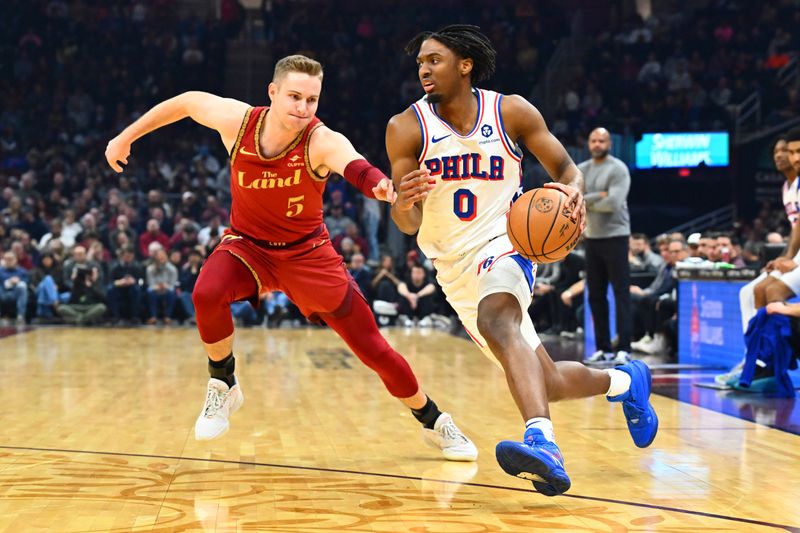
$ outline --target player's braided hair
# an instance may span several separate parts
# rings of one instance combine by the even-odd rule
[[[442,43],[463,59],[473,59],[473,68],[471,72],[471,81],[475,83],[488,79],[494,74],[496,53],[488,37],[483,34],[478,26],[461,24],[455,24],[446,26],[437,31],[426,31],[419,34],[410,40],[405,49],[409,55],[416,56],[423,42],[428,39],[432,38]]]
[[[800,141],[800,127],[795,127],[786,132],[785,139],[787,143],[795,142]]]

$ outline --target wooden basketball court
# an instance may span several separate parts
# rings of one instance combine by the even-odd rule
[[[121,531],[424,532],[563,531],[800,531],[800,437],[658,395],[652,400],[660,416],[660,432],[652,447],[642,451],[632,444],[619,406],[598,398],[565,402],[552,407],[556,433],[573,485],[566,495],[549,499],[533,491],[530,483],[504,474],[494,460],[494,446],[499,440],[521,438],[522,425],[501,372],[467,341],[438,332],[389,330],[389,341],[410,359],[428,392],[475,442],[481,454],[477,463],[449,463],[422,442],[418,424],[329,330],[243,330],[237,335],[237,367],[245,397],[244,408],[234,416],[229,434],[207,444],[194,441],[193,425],[204,398],[207,377],[205,358],[194,329],[52,329],[27,330],[0,339],[0,421],[0,530],[79,532]]]

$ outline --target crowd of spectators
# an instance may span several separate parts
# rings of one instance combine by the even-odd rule
[[[190,296],[200,268],[227,226],[230,204],[227,156],[214,133],[185,120],[137,142],[125,171],[118,175],[105,164],[103,153],[108,140],[157,102],[189,89],[224,93],[227,42],[241,29],[241,8],[235,0],[222,1],[222,19],[200,12],[179,18],[175,0],[149,0],[94,2],[87,0],[7,0],[0,21],[0,316],[19,322],[123,323],[192,323],[194,313]],[[488,33],[499,53],[492,88],[509,93],[528,94],[569,25],[569,15],[554,2],[510,0],[490,3],[445,0],[415,11],[403,3],[297,2],[274,0],[263,3],[264,37],[274,58],[301,51],[320,59],[326,67],[325,91],[319,115],[328,125],[346,134],[366,157],[386,167],[382,133],[387,119],[421,96],[413,59],[404,54],[403,46],[416,32],[458,22],[477,23]],[[609,120],[660,120],[661,115],[626,105],[660,105],[670,99],[632,97],[645,86],[669,92],[668,73],[686,63],[692,82],[710,93],[706,84],[727,77],[733,87],[765,78],[751,75],[761,56],[746,57],[742,42],[757,30],[741,28],[743,12],[726,17],[720,31],[700,31],[713,21],[708,14],[681,26],[673,19],[615,28],[598,38],[596,60],[589,62],[576,106],[563,108],[568,132],[579,132],[588,119],[616,110]],[[325,194],[325,222],[354,277],[386,323],[446,326],[450,312],[426,260],[414,249],[388,250],[382,245],[387,225],[386,206],[363,198],[338,176],[332,176]],[[581,322],[571,305],[579,306],[581,259],[576,253],[565,263],[541,268],[536,313],[539,328],[576,332]],[[271,292],[257,311],[246,303],[235,303],[231,312],[243,324],[296,324],[302,319],[285,295]],[[641,62],[654,53],[664,72],[645,81],[627,79],[609,71],[609,59],[627,58]],[[768,49],[771,69],[783,63],[779,55],[794,45],[794,32],[759,37],[755,50]],[[772,221],[765,215],[748,228],[755,241],[764,239]],[[784,22],[790,19],[781,2],[758,15]],[[699,70],[694,60],[703,45],[715,51]],[[697,114],[702,120],[724,116],[705,112]],[[691,89],[680,89],[675,98],[686,98]]]
[[[479,25],[490,38],[497,52],[496,73],[491,82],[491,89],[506,93],[529,94],[560,39],[569,32],[571,15],[555,2],[544,0],[502,0],[494,2],[475,0],[444,0],[437,2],[406,2],[397,0],[369,3],[349,1],[341,2],[312,1],[300,3],[283,0],[262,1],[262,13],[265,39],[275,58],[298,52],[307,54],[321,61],[326,70],[319,115],[329,126],[346,134],[357,148],[370,160],[388,166],[384,145],[385,126],[391,116],[402,111],[423,95],[417,75],[415,60],[404,51],[407,42],[419,32],[439,29],[447,24],[466,23]],[[326,31],[319,31],[319,20],[325,20]]]
[[[675,357],[677,346],[676,268],[746,268],[757,272],[771,259],[782,252],[787,242],[786,236],[776,232],[769,232],[759,241],[742,241],[734,232],[708,231],[686,235],[680,233],[662,234],[653,239],[641,233],[632,234],[629,241],[633,335],[636,340],[632,346],[635,352]],[[529,312],[537,330],[543,334],[558,335],[570,339],[579,338],[583,335],[584,311],[584,260],[580,244],[562,263],[538,265],[534,300]],[[651,250],[651,240],[656,246]]]
[[[586,133],[599,123],[615,132],[635,134],[656,131],[728,130],[734,108],[755,92],[760,93],[764,124],[778,124],[800,114],[800,97],[796,83],[783,87],[777,72],[789,63],[800,49],[800,41],[796,29],[800,16],[795,1],[789,0],[768,3],[719,0],[710,2],[704,8],[680,10],[668,15],[654,15],[643,21],[637,14],[626,19],[614,20],[590,41],[581,73],[570,90],[565,92],[552,127],[567,145],[582,146]]]
[[[60,320],[80,324],[114,321],[154,321],[160,315],[165,322],[191,315],[189,295],[200,263],[214,245],[228,220],[227,178],[219,175],[226,162],[211,134],[189,124],[177,124],[171,134],[136,144],[137,158],[123,174],[115,174],[104,161],[103,153],[107,140],[157,102],[189,89],[222,91],[228,29],[223,21],[199,16],[178,19],[175,0],[91,2],[58,0],[36,1],[5,1],[0,24],[0,249],[10,252],[2,257],[3,310],[18,322]]]
[[[199,12],[180,18],[176,0],[150,0],[95,2],[80,0],[10,0],[4,4],[0,27],[0,247],[3,251],[1,312],[17,322],[62,320],[81,324],[192,321],[191,291],[200,265],[217,243],[228,222],[229,182],[226,153],[212,132],[185,121],[137,142],[125,171],[117,175],[105,163],[103,153],[108,140],[157,102],[189,89],[223,93],[227,42],[241,27],[241,6],[233,0],[222,1],[222,18]],[[273,57],[305,51],[326,65],[325,92],[337,105],[323,105],[319,115],[334,128],[346,133],[369,159],[385,162],[382,131],[387,119],[419,96],[414,61],[402,52],[404,43],[418,31],[454,22],[476,22],[491,34],[500,54],[513,60],[498,62],[499,89],[526,92],[565,28],[559,11],[545,2],[473,3],[471,10],[448,0],[419,13],[398,2],[364,7],[361,3],[293,2],[264,2],[265,36]],[[371,296],[374,274],[389,305],[402,307],[401,323],[415,323],[441,308],[441,295],[431,293],[431,271],[405,264],[389,277],[385,265],[404,257],[406,250],[393,250],[394,258],[381,258],[379,232],[385,231],[384,205],[364,199],[336,175],[327,187],[325,219],[335,244]],[[270,294],[257,313],[249,304],[234,305],[233,314],[245,324],[300,317],[283,295]],[[404,67],[386,70],[387,57]],[[327,21],[325,32],[319,29],[320,16]],[[392,280],[394,294],[385,281]]]

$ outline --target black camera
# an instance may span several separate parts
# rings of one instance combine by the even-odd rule
[[[75,282],[85,282],[90,275],[92,271],[87,267],[83,265],[77,265],[75,268]]]

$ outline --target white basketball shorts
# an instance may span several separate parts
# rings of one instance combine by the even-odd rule
[[[522,321],[520,325],[523,336],[534,350],[541,344],[527,311],[531,302],[536,270],[536,265],[519,255],[513,248],[507,236],[502,235],[454,260],[435,259],[434,264],[437,271],[437,279],[448,301],[457,313],[467,332],[488,358],[498,363],[478,329],[477,324],[479,302],[488,295],[496,293],[509,293],[515,296],[522,311]]]

